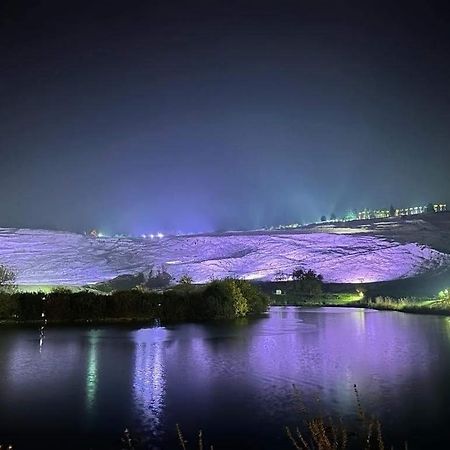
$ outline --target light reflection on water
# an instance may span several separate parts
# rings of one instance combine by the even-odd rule
[[[88,335],[89,341],[88,360],[87,364],[86,383],[86,401],[87,415],[92,417],[95,407],[95,403],[97,390],[98,380],[98,340],[102,332],[98,330],[90,330]]]
[[[352,420],[357,415],[352,384],[358,385],[364,407],[381,418],[387,437],[398,443],[405,435],[415,437],[408,448],[421,448],[422,437],[434,448],[446,448],[450,441],[446,434],[445,418],[450,411],[450,387],[447,381],[450,370],[450,320],[445,318],[347,308],[281,308],[272,308],[267,318],[229,323],[203,324],[184,324],[168,327],[134,329],[129,327],[71,328],[50,327],[47,331],[45,348],[39,353],[39,334],[30,329],[0,329],[0,436],[11,436],[15,442],[23,444],[24,434],[30,436],[34,448],[61,448],[61,439],[68,434],[76,437],[73,445],[64,441],[64,448],[85,448],[94,440],[98,449],[116,448],[117,438],[126,426],[140,439],[162,448],[172,448],[176,445],[175,424],[180,422],[186,435],[192,439],[201,428],[217,448],[230,448],[237,445],[261,449],[290,448],[283,434],[283,426],[298,423],[298,404],[294,398],[292,384],[297,387],[307,409],[315,413],[319,404],[324,411]]]
[[[157,436],[160,432],[160,428],[161,416],[164,405],[165,388],[164,347],[164,340],[168,335],[168,331],[164,328],[153,328],[136,331],[133,336],[136,347],[135,354],[136,354],[135,363],[133,387],[136,409],[141,415],[142,420],[145,422],[145,427],[152,437]]]

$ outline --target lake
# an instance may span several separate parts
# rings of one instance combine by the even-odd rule
[[[196,448],[197,434],[201,428],[208,444],[214,444],[215,450],[236,448],[255,449],[291,449],[283,427],[302,423],[301,408],[306,409],[310,415],[325,414],[343,418],[350,428],[357,422],[357,409],[353,384],[357,385],[364,411],[380,418],[387,443],[403,448],[404,439],[408,439],[408,448],[450,448],[448,421],[450,417],[450,320],[444,317],[429,316],[349,308],[315,308],[273,307],[264,318],[224,323],[202,324],[182,324],[165,327],[108,326],[94,327],[48,327],[41,346],[38,327],[17,328],[7,327],[0,328],[0,444],[15,443],[15,449],[121,449],[120,439],[127,426],[142,448],[163,449],[178,448],[175,424],[179,423],[190,449]]]

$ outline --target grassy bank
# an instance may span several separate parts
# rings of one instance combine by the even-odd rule
[[[246,281],[229,279],[220,281],[215,281],[203,286],[182,285],[160,292],[135,289],[104,294],[86,290],[73,292],[65,289],[57,289],[50,292],[32,292],[0,293],[0,324],[40,324],[44,321],[51,324],[92,324],[165,323],[185,321],[202,321],[232,319],[259,314],[267,310],[268,306],[341,307],[355,307],[425,314],[450,315],[450,299],[448,295],[434,298],[416,298],[410,297],[398,298],[378,296],[374,297],[359,292],[323,293],[319,295],[300,295],[295,289],[286,291],[280,295],[272,291],[263,292],[259,287]]]
[[[378,297],[374,299],[362,300],[348,305],[350,306],[361,307],[382,310],[389,310],[409,313],[428,314],[443,315],[450,316],[450,302],[441,300],[431,299],[413,299],[407,298],[395,299],[387,297]]]
[[[296,300],[275,298],[277,296],[271,296],[271,305],[276,306],[299,306],[312,307],[316,306],[345,307],[355,307],[395,311],[410,313],[427,314],[446,315],[450,316],[450,302],[448,299],[430,298],[397,298],[377,296],[373,298],[363,296],[357,293],[349,293],[331,294],[327,293],[319,298],[312,298],[308,299],[302,298]]]
[[[402,283],[406,283],[410,280],[398,280],[392,283],[352,284],[326,284],[316,279],[307,286],[297,281],[287,281],[265,282],[258,283],[261,290],[269,297],[271,306],[309,306],[356,307],[424,314],[450,315],[450,289],[446,288],[447,284],[439,284],[440,291],[435,290],[432,295],[411,295],[405,292],[399,295],[388,295],[381,293],[386,285],[399,287]]]

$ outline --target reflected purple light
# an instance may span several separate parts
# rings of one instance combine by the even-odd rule
[[[450,321],[444,318],[346,308],[273,308],[266,319],[207,324],[183,324],[170,327],[132,330],[126,327],[103,327],[98,331],[81,328],[49,329],[44,353],[39,354],[37,330],[4,330],[0,345],[1,397],[0,412],[3,430],[19,424],[30,429],[39,426],[39,432],[53,433],[59,418],[66,417],[66,427],[76,433],[83,429],[90,433],[94,429],[110,430],[128,426],[153,444],[165,442],[174,431],[175,423],[181,423],[186,435],[195,436],[199,429],[207,430],[215,444],[225,430],[230,436],[236,433],[254,434],[262,442],[280,435],[284,426],[299,423],[298,404],[293,393],[293,383],[298,387],[308,412],[319,413],[316,399],[320,398],[326,414],[351,419],[357,416],[352,386],[357,383],[366,412],[395,423],[408,423],[411,408],[420,407],[419,419],[423,411],[443,415],[438,393],[446,391],[446,377],[449,364]],[[45,416],[35,414],[39,407],[45,409]]]
[[[410,326],[411,317],[369,310],[345,308],[345,309],[327,308],[317,309],[273,308],[273,319],[262,336],[253,337],[250,355],[250,368],[255,373],[264,373],[266,379],[283,380],[297,385],[311,397],[320,392],[321,399],[329,402],[338,401],[345,409],[354,404],[355,399],[351,387],[355,384],[368,396],[376,396],[381,383],[387,383],[392,387],[401,387],[406,380],[417,377],[424,377],[429,369],[430,359],[433,359],[426,341],[421,333]]]

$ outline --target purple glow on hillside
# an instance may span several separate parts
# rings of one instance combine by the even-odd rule
[[[428,247],[412,243],[401,243],[362,233],[347,234],[325,233],[295,233],[289,234],[263,233],[226,235],[176,236],[150,240],[123,238],[107,238],[97,239],[72,233],[31,230],[0,229],[0,262],[14,269],[17,273],[17,283],[22,284],[58,284],[81,285],[110,279],[119,275],[136,273],[164,265],[177,280],[182,274],[189,274],[197,284],[215,278],[231,276],[255,280],[272,280],[281,272],[288,274],[298,267],[312,269],[321,274],[326,282],[356,283],[389,280],[408,277],[449,264],[450,257]]]

